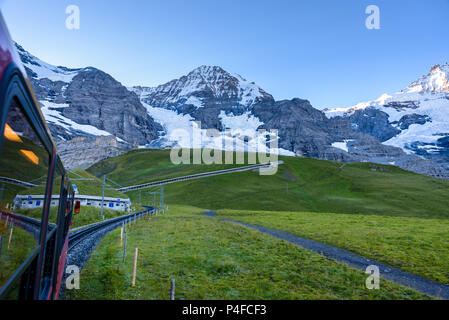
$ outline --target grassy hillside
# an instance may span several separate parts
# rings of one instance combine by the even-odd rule
[[[4,285],[7,280],[11,277],[16,270],[25,260],[31,253],[36,246],[37,242],[32,234],[29,233],[19,227],[15,226],[11,234],[11,224],[6,228],[5,220],[1,219],[0,222],[0,235],[3,239],[0,243],[0,287]],[[11,235],[11,243],[8,249],[9,236]]]
[[[190,155],[190,164],[173,164],[170,160],[170,150],[141,149],[137,150],[132,150],[122,155],[99,162],[90,167],[87,171],[95,176],[100,177],[106,174],[108,178],[117,183],[124,186],[132,185],[172,178],[181,176],[210,171],[226,169],[241,166],[233,164],[231,165],[222,164],[204,165],[199,165],[193,164],[193,151]],[[224,163],[224,158],[222,155],[222,162]],[[234,152],[233,156],[235,159],[236,155]]]
[[[82,170],[74,170],[69,173],[72,183],[76,185],[79,191],[79,194],[88,195],[93,195],[100,196],[102,195],[103,183],[102,179],[99,179],[86,171]],[[109,185],[110,183],[106,181],[107,186],[105,188],[105,193],[104,193],[106,197],[123,198],[128,198],[125,194],[119,192]],[[85,180],[77,180],[79,179],[83,179],[79,176],[89,179],[93,179],[93,181]]]
[[[403,170],[397,167],[367,163],[355,163],[349,164],[305,158],[287,157],[279,157],[285,163],[279,166],[278,174],[271,176],[260,176],[257,172],[249,171],[188,181],[165,186],[165,199],[167,203],[189,205],[212,209],[250,209],[270,211],[297,211],[372,214],[429,218],[449,218],[449,181],[437,179]],[[104,172],[112,180],[124,186],[179,176],[228,168],[233,165],[175,165],[170,162],[170,150],[135,150],[120,156],[99,162],[86,171],[100,177]],[[148,203],[152,202],[153,196],[146,194],[142,189],[142,199]],[[138,201],[139,192],[130,192],[132,201]]]
[[[278,173],[272,176],[262,176],[252,171],[223,175],[165,185],[165,199],[168,204],[180,204],[212,209],[231,209],[277,211],[295,211],[363,214],[429,218],[449,218],[449,181],[437,179],[403,170],[396,167],[365,163],[346,164],[305,158],[281,157],[284,162],[279,168]],[[142,190],[143,203],[151,203],[153,198]],[[138,200],[139,191],[128,193],[133,201]],[[179,175],[186,174],[189,168],[184,168],[177,171]],[[146,179],[146,174],[133,174],[143,180]],[[202,165],[203,171],[207,171],[209,166]],[[146,159],[151,164],[151,156]],[[127,170],[123,166],[119,172]],[[164,162],[170,162],[167,157]],[[130,160],[129,167],[133,167]]]

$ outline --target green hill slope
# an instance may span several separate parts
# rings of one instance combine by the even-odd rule
[[[90,167],[87,171],[95,176],[100,177],[104,174],[114,182],[124,186],[139,184],[193,174],[210,171],[227,169],[245,165],[245,164],[238,165],[234,164],[230,165],[224,164],[200,165],[196,164],[173,164],[170,160],[170,150],[141,149],[139,150],[132,150],[122,155],[104,160],[97,163]],[[193,153],[190,154],[191,163],[193,163]],[[237,156],[234,152],[234,158]]]
[[[231,209],[277,211],[297,211],[370,214],[397,216],[408,216],[426,218],[449,218],[449,181],[437,179],[403,170],[397,167],[366,163],[357,163],[347,164],[306,158],[288,157],[279,157],[285,163],[280,165],[277,174],[272,176],[261,176],[256,172],[250,171],[217,176],[165,185],[165,202],[171,204],[192,205],[198,207],[212,209]],[[90,173],[108,172],[107,177],[119,183],[126,185],[221,169],[231,165],[173,165],[170,161],[168,150],[146,150],[133,152],[103,161],[88,169]],[[150,205],[153,201],[153,196],[142,190],[142,203]],[[139,191],[128,193],[133,203],[139,200]]]

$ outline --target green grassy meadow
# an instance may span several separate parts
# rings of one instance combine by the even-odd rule
[[[211,209],[228,209],[247,210],[339,213],[445,219],[449,217],[449,181],[437,179],[403,170],[397,167],[365,163],[342,164],[335,162],[305,158],[287,157],[279,157],[285,163],[280,165],[276,175],[262,176],[257,172],[249,171],[216,176],[165,185],[165,201],[169,204],[189,205]],[[122,154],[120,175],[127,176],[122,173],[128,169],[136,174],[132,159],[125,161]],[[140,157],[146,157],[146,162],[151,163],[153,151],[147,152],[140,151]],[[148,203],[152,202],[153,196],[142,190],[141,197]],[[177,176],[191,174],[190,167],[177,170]],[[139,191],[127,193],[134,202],[139,200]],[[143,171],[139,178],[142,182],[151,179]],[[159,151],[165,154],[165,162],[170,162],[168,151]],[[102,162],[110,161],[114,163],[119,160],[113,158]],[[202,165],[204,171],[209,171],[208,165]],[[109,174],[114,177],[114,170]]]
[[[228,210],[216,211],[217,216],[229,218],[233,220],[282,230],[298,236],[318,241],[353,252],[414,274],[416,274],[449,286],[449,219],[438,219],[365,215],[357,214],[342,214],[307,212],[284,212]]]
[[[430,299],[410,289],[383,280],[380,290],[366,290],[365,285],[366,275],[362,272],[333,261],[289,243],[249,229],[203,215],[204,209],[185,206],[173,206],[167,214],[154,216],[139,221],[129,229],[126,262],[122,262],[122,254],[123,250],[120,246],[120,229],[116,230],[107,235],[93,253],[89,261],[83,269],[80,278],[80,290],[67,291],[65,299],[169,299],[170,280],[176,279],[176,299],[389,299]],[[137,269],[136,286],[131,288],[134,249],[139,248]]]
[[[7,227],[4,220],[0,220],[0,235],[2,239],[0,247],[0,287],[11,277],[16,270],[32,252],[37,245],[37,242],[32,234],[29,233],[19,227],[14,226],[11,234],[11,223]],[[11,241],[8,247],[10,237],[11,235]]]

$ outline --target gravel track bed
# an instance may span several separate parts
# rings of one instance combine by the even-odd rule
[[[107,227],[101,229],[89,235],[80,242],[69,251],[67,255],[66,262],[66,266],[72,265],[76,265],[81,271],[87,261],[89,260],[90,256],[95,249],[106,234],[121,226],[124,222],[120,221],[116,223]],[[61,288],[60,299],[64,299],[65,281],[68,275],[69,274],[64,273]],[[80,278],[80,285],[82,285],[82,278]]]

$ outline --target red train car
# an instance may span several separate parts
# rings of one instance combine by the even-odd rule
[[[64,270],[74,194],[70,181],[58,154],[55,145],[35,97],[24,68],[16,51],[3,18],[0,13],[0,133],[0,208],[0,299],[57,299],[60,290],[62,274]],[[41,200],[37,200],[30,195],[42,195]],[[29,209],[25,209],[29,203]]]

